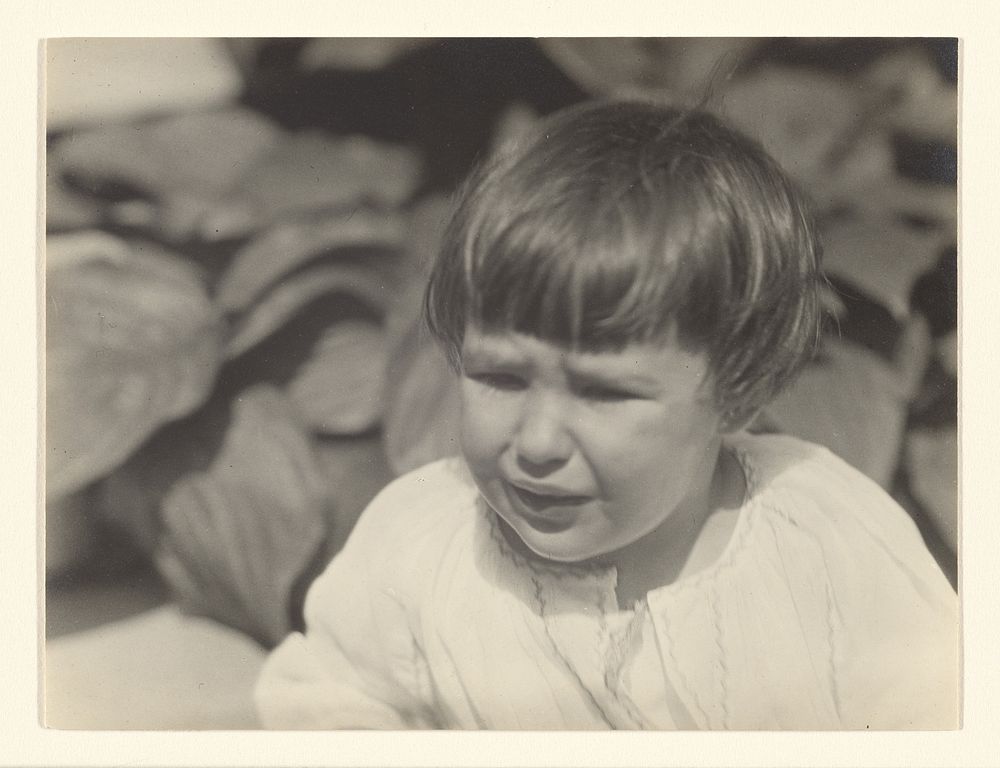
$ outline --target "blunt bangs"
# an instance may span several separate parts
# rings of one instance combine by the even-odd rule
[[[812,354],[819,337],[818,297],[819,248],[807,204],[774,162],[760,147],[708,115],[635,102],[586,104],[566,110],[544,122],[533,139],[476,172],[461,194],[425,294],[425,319],[455,368],[460,370],[462,341],[469,324],[491,331],[516,331],[571,349],[590,351],[620,350],[629,344],[677,339],[684,346],[709,355],[718,406],[729,412],[753,412],[779,392]]]
[[[624,219],[621,210],[587,211],[566,203],[555,210],[519,214],[486,249],[469,253],[466,282],[471,300],[467,320],[487,330],[512,330],[572,349],[598,351],[622,348],[633,341],[646,341],[666,334],[672,322],[668,309],[683,293],[683,287],[667,254],[655,265],[645,256],[649,248],[636,242],[637,235],[652,234],[651,230],[639,230]]]

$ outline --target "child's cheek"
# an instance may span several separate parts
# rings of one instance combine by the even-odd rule
[[[604,462],[623,462],[631,464],[646,457],[651,447],[658,446],[669,430],[669,426],[665,423],[659,408],[637,403],[606,410],[598,414],[591,413],[577,420],[577,429],[581,435],[581,442],[603,458]]]
[[[489,390],[473,382],[464,379],[462,387],[460,437],[462,452],[470,463],[479,463],[496,459],[510,441],[513,434],[516,417],[516,405],[509,402],[510,398]]]

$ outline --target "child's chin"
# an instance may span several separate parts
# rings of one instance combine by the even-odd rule
[[[582,565],[594,560],[604,553],[575,540],[570,530],[555,532],[541,532],[521,521],[520,525],[510,526],[522,549],[532,557],[554,564],[569,565]]]

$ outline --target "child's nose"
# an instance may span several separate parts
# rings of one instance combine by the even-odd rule
[[[567,461],[572,454],[573,443],[565,423],[565,409],[554,396],[543,393],[532,393],[527,398],[523,406],[515,442],[515,448],[518,460],[530,470],[543,471]]]

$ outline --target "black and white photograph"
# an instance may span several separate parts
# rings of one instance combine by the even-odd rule
[[[44,460],[42,707],[44,728],[62,731],[547,731],[949,732],[963,728],[962,617],[959,488],[959,40],[954,37],[66,37],[44,40],[43,174]]]

